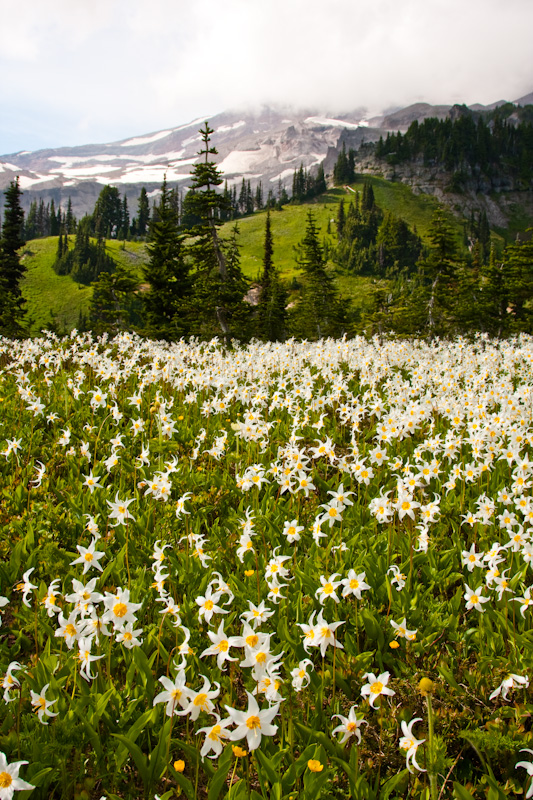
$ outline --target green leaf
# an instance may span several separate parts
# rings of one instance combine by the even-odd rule
[[[255,754],[257,760],[266,774],[271,785],[274,786],[279,780],[279,776],[277,771],[274,765],[270,759],[261,751],[257,750]]]
[[[126,736],[121,734],[111,734],[116,738],[126,747],[134,761],[145,786],[146,788],[148,786],[149,778],[149,770],[148,759],[142,752],[139,747]]]
[[[195,795],[193,783],[185,776],[172,768],[172,774],[174,779],[183,791],[189,800],[194,800]],[[175,793],[173,789],[169,795],[169,799],[171,797],[175,797]],[[161,799],[163,800],[164,795]]]
[[[404,793],[409,777],[409,769],[405,769],[395,775],[384,783],[380,793],[380,800],[387,800],[392,792],[398,789],[399,786],[405,782],[405,786],[402,786],[400,793]]]
[[[475,800],[474,796],[464,787],[460,783],[453,781],[454,792],[454,796],[459,800]]]
[[[208,800],[217,800],[222,789],[225,784],[226,779],[232,763],[232,748],[227,746],[218,761],[217,769],[209,782],[208,791]]]
[[[463,691],[459,685],[456,681],[451,671],[443,667],[439,667],[439,673],[444,680],[455,690],[460,693]]]

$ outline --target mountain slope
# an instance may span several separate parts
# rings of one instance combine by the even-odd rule
[[[324,162],[327,174],[342,142],[358,150],[363,143],[374,142],[391,131],[406,130],[412,121],[435,117],[442,119],[454,113],[452,106],[418,103],[366,120],[362,109],[327,117],[315,109],[301,110],[265,107],[256,112],[225,112],[210,118],[209,123],[214,130],[211,143],[218,149],[217,163],[229,185],[248,180],[254,185],[261,181],[265,198],[270,188],[277,193],[279,181],[290,193],[293,173],[302,165],[308,170]],[[204,120],[196,119],[189,123],[111,143],[14,153],[0,157],[0,191],[18,174],[23,192],[22,202],[26,210],[34,199],[42,198],[46,204],[52,200],[65,209],[70,196],[75,215],[79,217],[91,212],[103,185],[115,185],[127,198],[131,216],[135,214],[141,186],[145,186],[150,196],[157,196],[165,174],[169,184],[185,188],[190,181],[190,170],[196,161],[200,138],[198,131]],[[492,109],[504,103],[499,101],[488,106],[475,105],[470,108],[476,112]],[[526,95],[514,103],[525,104],[533,95]],[[4,197],[0,193],[0,207]]]

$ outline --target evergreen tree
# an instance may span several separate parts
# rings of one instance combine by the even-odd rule
[[[533,298],[533,237],[525,241],[518,240],[507,248],[504,254],[503,269],[507,298],[506,317],[506,323],[505,327],[509,333],[515,333],[523,331],[531,333],[533,329],[533,310],[531,306]],[[529,234],[533,234],[533,229],[528,229]]]
[[[25,223],[25,238],[28,240],[35,238],[37,238],[38,234],[37,223],[37,203],[35,199],[31,203]]]
[[[144,276],[150,287],[143,295],[146,331],[149,336],[173,340],[189,332],[185,305],[190,289],[189,269],[184,257],[183,241],[185,237],[179,232],[175,213],[171,206],[166,181],[164,179],[156,222],[152,222],[150,243],[148,246],[149,260],[144,270]]]
[[[345,220],[344,201],[342,198],[338,206],[337,221],[337,236],[339,240],[342,239],[344,232]]]
[[[54,200],[52,197],[50,204],[49,218],[50,222],[49,235],[52,236],[58,236],[61,222],[61,208],[56,214]]]
[[[337,185],[342,185],[346,183],[348,178],[348,161],[345,142],[343,142],[341,151],[335,164],[333,173],[334,183]]]
[[[93,285],[93,293],[90,304],[89,317],[91,329],[95,335],[100,335],[105,332],[116,334],[140,323],[141,304],[136,294],[138,287],[138,282],[124,266],[118,265],[113,273],[102,273],[99,278]]]
[[[326,264],[313,213],[308,211],[305,236],[296,248],[297,262],[303,271],[303,285],[300,299],[292,315],[291,330],[295,335],[311,339],[342,335],[345,323],[345,312],[342,302],[338,299],[333,280],[326,268]]]
[[[65,223],[66,225],[66,234],[74,234],[76,231],[76,219],[73,213],[72,208],[72,204],[71,197],[69,196]]]
[[[280,281],[272,260],[273,252],[273,241],[271,227],[270,211],[267,211],[265,226],[264,253],[263,258],[263,270],[261,278],[261,291],[257,311],[257,330],[259,338],[270,341],[281,340],[285,339],[286,325],[286,315],[287,295]]]
[[[92,222],[91,226],[92,232],[98,239],[112,238],[116,238],[122,227],[123,215],[123,208],[118,189],[109,185],[103,187],[96,202],[92,217]]]
[[[150,209],[146,189],[143,185],[138,202],[137,225],[137,234],[142,237],[146,236],[148,226],[150,218]]]
[[[192,213],[200,219],[200,223],[194,226],[191,231],[195,237],[190,249],[196,272],[192,302],[196,310],[197,332],[201,335],[212,336],[218,329],[223,335],[227,344],[231,344],[231,338],[240,336],[241,332],[232,325],[232,320],[237,321],[243,318],[247,306],[240,292],[246,286],[236,259],[229,270],[224,245],[218,231],[226,209],[224,196],[216,190],[223,183],[219,168],[209,157],[217,154],[217,149],[209,145],[212,131],[207,122],[200,131],[203,146],[198,154],[200,158],[193,168],[189,204]]]
[[[127,199],[126,195],[124,194],[122,202],[121,230],[120,238],[125,239],[129,238],[130,224],[130,219],[128,206]]]
[[[457,299],[458,265],[457,245],[455,239],[455,235],[443,211],[439,209],[435,213],[431,223],[429,234],[431,246],[428,256],[418,264],[426,287],[425,311],[427,318],[427,329],[430,336],[439,335],[453,335],[456,331],[456,321],[454,311]]]
[[[24,214],[21,204],[21,193],[18,176],[4,192],[5,197],[4,208],[4,216],[0,241],[0,333],[7,336],[19,336],[24,333],[25,301],[23,297],[20,284],[26,269],[20,258],[18,250],[25,245],[24,234]]]
[[[257,210],[261,210],[264,204],[263,201],[263,195],[262,184],[263,183],[259,182],[256,188],[254,203]]]

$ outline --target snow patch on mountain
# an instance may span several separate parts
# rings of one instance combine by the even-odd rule
[[[350,123],[345,121],[332,118],[316,116],[310,116],[303,120],[305,124],[326,126],[329,127],[334,127],[352,129],[356,129],[359,127],[359,123]]]
[[[128,171],[122,175],[115,177],[110,181],[113,185],[120,184],[153,183],[162,183],[165,177],[168,182],[181,181],[190,177],[189,172],[181,173],[172,168],[170,168],[166,165],[157,166],[135,169]]]
[[[26,175],[19,175],[19,185],[22,190],[34,187],[37,185],[51,181],[52,179],[50,175],[38,175],[34,177]]]
[[[287,168],[277,175],[271,178],[270,177],[270,182],[274,183],[279,181],[279,180],[283,181],[287,178],[293,176],[297,169],[291,168]]]
[[[241,151],[235,150],[228,154],[218,166],[222,174],[230,174],[250,172],[252,166],[264,160],[266,156],[263,150],[271,148],[261,148],[260,150],[246,151]]]
[[[80,167],[54,167],[49,171],[53,176],[60,175],[66,178],[79,179],[83,179],[88,177],[92,178],[101,174],[119,170],[122,168],[118,166],[102,165],[92,165],[94,166]]]
[[[230,125],[223,125],[218,127],[215,132],[220,133],[229,132],[237,129],[247,124],[244,119]]]
[[[142,145],[146,144],[150,144],[164,138],[169,135],[174,131],[171,130],[167,130],[158,132],[150,136],[142,137],[136,137],[120,143],[120,146],[125,147]]]

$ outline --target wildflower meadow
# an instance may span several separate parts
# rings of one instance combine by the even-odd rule
[[[397,341],[364,338],[223,346],[220,341],[155,342],[130,334],[97,338],[75,331],[62,339],[51,333],[26,341],[0,341],[0,800],[16,798],[268,800],[498,798],[533,795],[532,599],[533,524],[533,337],[523,334],[509,340]]]

